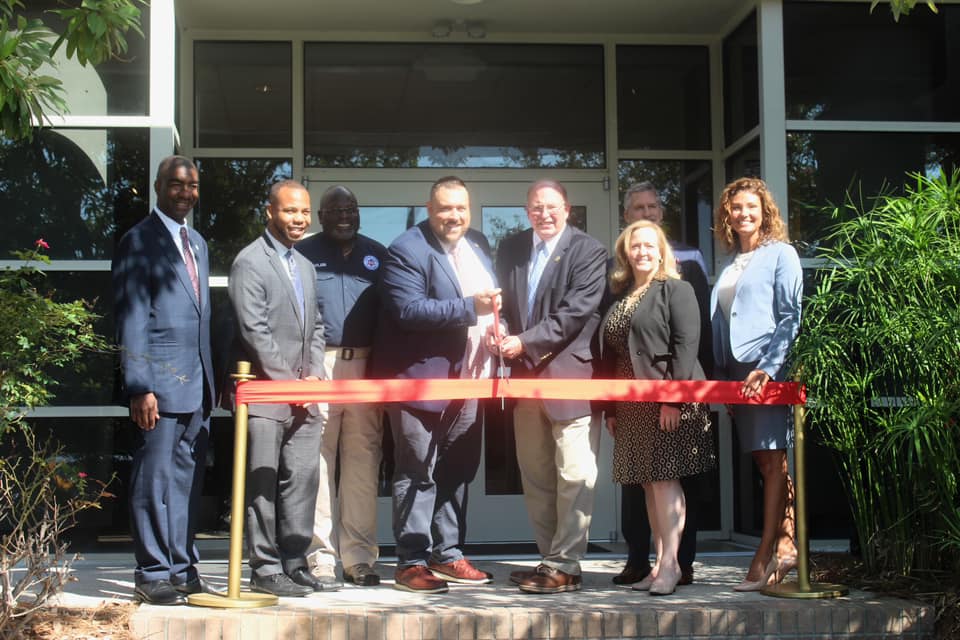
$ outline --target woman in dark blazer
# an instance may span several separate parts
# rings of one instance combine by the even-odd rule
[[[742,177],[724,188],[716,213],[715,233],[719,243],[735,255],[719,274],[711,298],[711,310],[715,364],[718,375],[727,379],[742,381],[742,394],[748,398],[761,394],[764,386],[771,380],[783,381],[788,352],[799,330],[802,287],[802,270],[798,255],[790,244],[779,211],[763,180]],[[788,407],[733,405],[733,415],[742,451],[750,451],[763,479],[764,507],[761,540],[744,581],[733,588],[738,591],[754,591],[781,580],[796,564],[790,478],[787,471],[787,449],[792,439]]]
[[[680,279],[672,250],[659,226],[649,221],[638,221],[628,226],[617,240],[615,250],[616,264],[610,276],[610,290],[618,298],[607,313],[601,329],[603,358],[608,375],[623,378],[662,380],[704,379],[702,368],[697,360],[700,326],[698,305],[692,286]],[[619,402],[607,415],[607,428],[615,439],[613,467],[614,480],[622,484],[639,484],[643,486],[657,557],[651,573],[632,588],[639,591],[648,590],[653,596],[673,593],[681,575],[677,553],[685,518],[685,500],[679,478],[708,471],[715,463],[707,406],[696,403]]]

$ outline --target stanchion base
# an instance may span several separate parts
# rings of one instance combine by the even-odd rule
[[[820,599],[841,597],[848,594],[849,588],[843,585],[826,583],[810,583],[810,590],[801,590],[800,586],[798,582],[791,582],[774,585],[763,588],[760,592],[765,595],[775,597],[801,599]]]
[[[280,599],[276,596],[271,594],[248,592],[240,592],[239,597],[233,598],[226,595],[218,595],[206,593],[192,594],[188,596],[188,603],[193,606],[229,609],[256,608],[276,605]]]

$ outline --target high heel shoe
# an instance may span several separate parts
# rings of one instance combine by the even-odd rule
[[[774,554],[766,566],[763,574],[759,580],[755,581],[744,580],[739,584],[733,587],[733,591],[742,592],[759,591],[769,583],[771,578],[776,572],[779,566],[778,558]]]
[[[788,574],[797,567],[797,555],[791,555],[778,559],[778,564],[777,569],[774,575],[774,579],[773,584],[780,584]]]
[[[637,591],[649,591],[653,582],[655,578],[652,573],[647,575],[644,579],[632,585],[631,584],[631,589]]]
[[[681,576],[679,571],[672,580],[667,580],[661,575],[649,585],[649,594],[652,596],[659,596],[670,595],[674,593]]]

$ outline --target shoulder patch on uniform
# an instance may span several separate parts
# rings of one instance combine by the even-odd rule
[[[370,271],[376,271],[380,265],[378,258],[372,255],[366,255],[363,259],[362,263],[365,268]]]

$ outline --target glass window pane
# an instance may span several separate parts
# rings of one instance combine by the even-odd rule
[[[921,172],[929,176],[952,173],[960,168],[960,134],[916,133],[791,132],[787,134],[788,164],[788,179],[790,235],[802,256],[812,257],[831,221],[823,207],[843,204],[849,191],[857,201],[869,206],[869,199],[882,191],[898,192],[906,180],[906,172]]]
[[[618,139],[620,148],[639,149],[709,149],[711,144],[709,77],[709,59],[707,47],[689,46],[617,46]]]
[[[59,78],[63,82],[64,95],[68,108],[66,113],[73,115],[147,115],[149,92],[149,47],[145,37],[130,30],[125,36],[128,48],[121,59],[108,60],[94,67],[82,67],[76,59],[66,59],[66,47],[61,47],[54,57],[56,68],[45,65],[38,71],[42,75],[49,75]],[[42,20],[55,34],[63,34],[66,24],[57,16],[47,10],[67,8],[64,4],[55,0],[31,0],[25,15]],[[150,24],[150,7],[137,3],[141,13],[141,28],[144,34],[149,34]]]
[[[725,165],[725,175],[727,183],[731,182],[742,177],[761,177],[761,154],[759,137],[743,147],[727,159]]]
[[[305,48],[305,165],[311,167],[604,167],[603,49],[599,46],[381,43],[371,44],[333,43],[306,43]]]
[[[275,181],[292,178],[292,165],[290,159],[242,159],[198,158],[196,162],[200,179],[200,199],[194,210],[193,224],[208,242],[210,254],[210,275],[227,275],[234,259],[239,251],[263,232],[266,220],[265,213],[268,203],[269,189]]]
[[[149,155],[149,137],[147,129],[38,129],[32,141],[13,142],[0,137],[0,206],[6,231],[0,235],[0,260],[9,257],[9,251],[31,247],[37,238],[42,237],[50,244],[49,255],[55,259],[111,259],[115,243],[124,232],[148,213],[150,173],[147,167]]]
[[[710,163],[706,161],[684,161],[622,160],[619,164],[619,189],[621,205],[619,219],[620,227],[623,228],[623,195],[632,184],[644,181],[652,183],[659,191],[664,211],[664,228],[669,238],[701,249],[709,266],[712,260],[712,242],[701,243],[701,220],[711,221],[713,190]]]
[[[495,253],[500,241],[512,234],[530,228],[529,220],[524,205],[510,206],[483,207],[481,211],[481,230],[490,243],[492,249]]]
[[[960,121],[960,75],[956,71],[960,63],[960,7],[939,5],[937,15],[921,7],[895,22],[884,5],[872,12],[859,3],[787,2],[784,6],[784,44],[787,117],[795,119]]]
[[[361,233],[379,242],[388,247],[393,240],[407,229],[427,219],[427,211],[425,206],[412,206],[360,206]]]
[[[115,353],[87,353],[68,369],[54,369],[50,371],[51,377],[60,383],[52,389],[55,395],[50,402],[50,406],[76,406],[109,405],[119,398],[119,370],[117,364],[118,358]],[[56,301],[68,301],[83,299],[90,303],[94,312],[101,317],[94,324],[95,330],[112,344],[114,333],[114,320],[112,310],[112,294],[111,275],[109,271],[83,272],[48,271],[42,281],[41,290],[51,292]]]
[[[726,144],[730,145],[753,128],[759,125],[759,79],[757,25],[757,19],[755,11],[723,41],[724,128]]]
[[[292,146],[292,55],[290,42],[201,42],[194,45],[196,130],[197,147],[267,148],[287,148]]]

